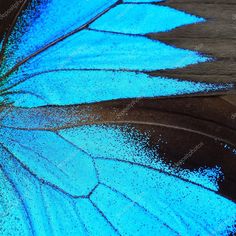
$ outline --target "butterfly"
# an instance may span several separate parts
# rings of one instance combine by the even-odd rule
[[[160,1],[140,0],[111,1],[73,0],[31,0],[24,5],[10,33],[5,35],[1,43],[0,93],[2,106],[0,116],[1,120],[0,137],[1,161],[0,166],[1,218],[0,229],[2,235],[190,235],[230,234],[235,231],[236,206],[234,202],[219,194],[217,180],[223,175],[218,167],[191,171],[170,165],[163,160],[157,148],[147,148],[149,134],[144,134],[131,124],[104,122],[104,109],[94,109],[94,103],[120,99],[171,96],[233,89],[234,84],[228,84],[193,82],[177,79],[152,76],[148,73],[155,70],[174,69],[197,63],[203,63],[212,59],[197,52],[178,48],[148,38],[147,33],[168,31],[184,25],[204,22],[204,19],[169,7],[158,5]],[[158,145],[163,145],[164,140],[160,138]],[[117,116],[122,116],[122,109]]]

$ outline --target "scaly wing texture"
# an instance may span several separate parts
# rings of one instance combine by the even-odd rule
[[[30,2],[26,8],[19,17],[13,30],[3,46],[1,72],[1,102],[10,102],[22,107],[32,107],[50,105],[63,105],[96,102],[123,98],[169,96],[232,89],[233,84],[219,84],[197,83],[175,79],[149,76],[143,72],[156,70],[181,68],[188,65],[207,61],[209,58],[192,51],[176,48],[157,41],[152,40],[146,37],[146,33],[167,31],[183,25],[204,22],[204,19],[164,6],[155,5],[147,1],[141,3],[137,1],[80,1],[73,1],[67,2],[63,0],[57,1],[35,0]]]
[[[25,235],[29,234],[44,235],[118,235],[136,235],[145,234],[154,235],[158,234],[167,235],[202,235],[227,234],[234,231],[234,226],[236,214],[236,204],[219,195],[217,181],[222,174],[218,168],[203,169],[192,172],[182,169],[177,170],[164,162],[159,154],[146,147],[148,137],[143,135],[132,126],[120,125],[89,125],[72,128],[60,129],[56,131],[44,130],[39,127],[35,130],[1,128],[0,132],[1,140],[1,154],[2,194],[1,200],[4,204],[4,212],[8,213],[2,218],[2,228],[6,234]],[[4,119],[4,125],[8,124],[8,119]],[[165,140],[160,140],[160,144]]]
[[[130,126],[98,125],[79,126],[76,122],[81,123],[87,119],[97,118],[93,111],[86,109],[70,115],[67,109],[56,112],[52,118],[47,108],[44,113],[35,113],[30,109],[23,110],[7,107],[1,111],[0,146],[1,216],[0,227],[1,235],[180,235],[198,235],[227,234],[235,231],[236,204],[218,193],[218,179],[223,175],[218,167],[190,172],[185,169],[178,169],[163,162],[161,154],[146,147],[149,138]],[[39,0],[31,1],[19,17],[12,32],[3,43],[1,71],[1,99],[16,106],[33,107],[48,105],[64,105],[96,102],[121,98],[167,96],[233,88],[231,84],[223,85],[191,82],[158,77],[151,77],[143,72],[171,68],[176,68],[207,61],[209,58],[192,51],[175,48],[157,41],[149,40],[144,34],[169,30],[182,25],[203,22],[203,19],[166,7],[150,4],[150,1],[91,1]],[[57,128],[63,123],[69,123],[72,127]]]

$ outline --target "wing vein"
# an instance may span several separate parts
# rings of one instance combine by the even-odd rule
[[[38,180],[41,182],[39,183],[45,184],[49,186],[57,191],[58,191],[70,197],[71,198],[80,198],[84,199],[85,198],[89,198],[86,196],[74,196],[67,192],[63,190],[63,189],[56,185],[48,181],[41,178],[36,174],[27,166],[16,156],[1,142],[0,143],[0,144],[4,150],[13,156],[17,162],[18,162],[21,167],[34,177]]]
[[[17,195],[19,200],[21,203],[24,210],[25,215],[28,220],[30,227],[30,229],[32,234],[35,235],[32,219],[31,220],[30,214],[26,205],[17,187],[12,180],[8,175],[6,172],[6,169],[5,171],[4,166],[1,166],[1,168],[3,172],[3,174],[9,182],[15,191]],[[0,144],[4,150],[6,150],[4,146],[1,144]]]
[[[12,73],[18,69],[21,65],[25,63],[33,57],[41,53],[51,47],[72,35],[81,31],[85,29],[91,24],[95,21],[100,17],[106,13],[113,8],[122,3],[122,0],[119,0],[114,3],[91,19],[87,22],[82,25],[78,28],[59,38],[46,45],[30,55],[16,64],[15,66],[3,75],[0,79],[0,81],[2,81],[6,78]]]
[[[221,193],[209,188],[198,183],[196,183],[190,180],[184,178],[173,173],[167,172],[161,169],[150,166],[140,163],[136,163],[131,161],[118,159],[116,158],[94,157],[98,160],[108,161],[115,162],[117,161],[118,162],[127,164],[137,166],[142,168],[146,168],[150,170],[156,171],[164,174],[170,176],[174,177],[183,181],[197,186],[207,190],[225,198],[233,202],[235,202],[235,201],[227,196],[226,196]]]
[[[120,195],[126,199],[131,202],[135,205],[136,205],[140,208],[145,212],[149,214],[149,215],[153,217],[158,221],[159,221],[169,229],[177,234],[179,233],[165,223],[158,218],[157,216],[150,212],[150,210],[149,210],[143,206],[138,203],[139,202],[134,201],[129,197],[116,189],[106,184],[102,183],[100,184],[102,185],[109,189],[115,193],[119,194]]]
[[[121,235],[118,230],[118,228],[117,230],[114,226],[108,219],[99,207],[89,198],[89,199],[91,203],[94,207],[100,214],[111,227],[117,234],[121,236]]]

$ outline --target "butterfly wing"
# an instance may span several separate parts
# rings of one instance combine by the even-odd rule
[[[168,96],[213,91],[232,88],[233,84],[213,84],[185,81],[170,78],[154,77],[143,73],[148,71],[178,68],[209,60],[209,58],[192,51],[176,48],[157,41],[152,40],[146,37],[146,33],[166,31],[182,25],[203,22],[204,19],[167,7],[145,3],[141,4],[137,2],[129,3],[117,1],[99,1],[95,2],[89,1],[73,1],[69,4],[63,0],[58,1],[32,1],[19,18],[13,31],[10,35],[5,47],[1,69],[2,80],[1,97],[7,101],[22,107],[32,107],[48,105],[64,105],[96,102],[124,98]],[[105,22],[114,22],[109,25]],[[68,9],[73,9],[71,13]]]
[[[225,232],[235,221],[235,204],[219,195],[211,188],[202,184],[201,179],[193,181],[180,175],[175,176],[150,162],[150,156],[140,144],[140,139],[136,142],[117,127],[89,126],[77,127],[75,119],[76,112],[68,114],[68,110],[60,108],[55,117],[51,117],[47,109],[42,113],[36,113],[29,109],[21,110],[21,115],[9,107],[0,113],[3,118],[0,131],[1,141],[1,180],[3,185],[1,199],[5,206],[3,212],[7,213],[1,222],[1,228],[4,234],[76,235],[151,234],[179,234],[188,235],[190,231],[198,235],[201,226],[201,232],[212,233],[217,223],[218,232]],[[137,1],[79,1],[30,1],[19,18],[14,29],[4,45],[1,68],[1,97],[17,106],[32,107],[47,105],[64,105],[94,102],[122,98],[163,96],[231,88],[233,85],[220,85],[190,82],[158,77],[151,77],[144,73],[152,70],[181,67],[200,62],[204,62],[209,59],[193,51],[180,49],[146,38],[144,34],[152,32],[165,31],[184,24],[202,22],[203,19],[166,7],[152,5],[149,1],[142,5]],[[95,114],[88,109],[78,117],[83,121]],[[165,26],[155,23],[152,17],[155,13],[160,21],[166,22]],[[62,123],[73,124],[73,128],[57,128]],[[12,203],[12,199],[16,199],[17,211]],[[106,25],[111,18],[115,23]],[[133,16],[131,20],[124,11]],[[189,223],[189,218],[198,220]],[[174,21],[175,17],[180,17],[180,21]],[[169,12],[167,19],[163,12]],[[145,21],[140,20],[140,16],[145,17]],[[221,215],[222,208],[226,214]],[[138,25],[132,24],[139,21]]]
[[[159,233],[166,235],[177,235],[227,233],[234,224],[236,213],[235,203],[217,194],[217,187],[212,183],[215,171],[208,173],[209,177],[204,176],[202,171],[196,174],[184,171],[176,172],[174,168],[164,163],[159,155],[146,148],[148,138],[133,127],[122,125],[85,125],[77,127],[72,124],[73,128],[61,128],[54,132],[53,128],[46,130],[39,127],[33,130],[15,129],[13,127],[9,130],[1,129],[2,171],[8,179],[7,184],[14,183],[15,196],[9,191],[7,196],[8,202],[13,195],[19,202],[19,212],[29,220],[28,229],[37,234],[43,233],[60,235],[69,234],[95,235],[99,234],[106,235],[129,235],[148,234],[155,235]],[[9,208],[10,213],[4,218],[6,223],[13,209]],[[35,143],[32,151],[31,139]],[[7,125],[7,117],[3,122]],[[155,156],[156,161],[152,162]],[[215,178],[219,178],[216,173]],[[22,222],[27,223],[26,219]]]

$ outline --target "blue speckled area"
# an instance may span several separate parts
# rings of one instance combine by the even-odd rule
[[[93,23],[90,28],[94,29],[101,30],[131,34],[144,34],[154,32],[164,32],[183,25],[197,23],[206,21],[202,18],[196,17],[174,9],[167,7],[163,6],[159,6],[147,4],[140,4],[133,6],[123,4],[113,9]]]
[[[57,135],[47,131],[13,131],[6,133],[6,129],[1,129],[1,139],[3,143],[1,147],[1,165],[5,166],[1,170],[1,174],[5,176],[1,178],[3,188],[1,189],[2,195],[3,208],[10,213],[3,218],[5,232],[24,232],[25,236],[31,231],[39,235],[53,233],[57,235],[73,234],[106,235],[126,234],[138,235],[138,233],[154,235],[161,233],[165,235],[220,235],[232,231],[236,214],[236,204],[216,194],[217,186],[217,180],[221,174],[217,168],[197,171],[191,173],[187,170],[182,169],[177,172],[160,160],[152,161],[153,152],[145,147],[148,138],[137,131],[128,127],[108,126],[101,126],[95,125],[61,130]],[[31,139],[37,145],[31,152]],[[19,205],[16,212],[13,204]],[[14,227],[7,227],[9,221]],[[40,158],[39,162],[31,159]],[[13,196],[15,198],[14,202],[10,201]],[[93,164],[89,164],[89,160],[93,160]],[[86,193],[82,188],[90,190]],[[96,169],[94,178],[91,176]]]
[[[219,193],[220,180],[224,178],[224,174],[220,166],[204,167],[193,170],[177,167],[165,162],[160,153],[158,147],[167,141],[161,139],[154,149],[150,148],[148,134],[143,134],[133,127],[125,125],[77,125],[92,119],[100,118],[88,106],[80,110],[74,109],[67,110],[68,105],[99,102],[117,99],[172,96],[232,89],[234,84],[192,82],[174,78],[152,77],[146,74],[150,71],[181,68],[189,65],[206,62],[213,59],[197,52],[178,48],[147,38],[145,34],[168,31],[187,24],[195,24],[205,21],[203,18],[152,3],[161,1],[142,0],[109,1],[79,0],[31,0],[21,13],[3,49],[2,61],[0,69],[0,103],[6,106],[0,113],[1,124],[0,131],[0,235],[9,236],[54,235],[58,236],[71,235],[190,235],[228,235],[235,234],[236,204]],[[35,108],[42,109],[38,114]],[[58,109],[51,110],[56,104]]]
[[[152,166],[152,167],[166,172],[167,173],[171,173],[194,182],[202,185],[213,190],[218,190],[218,186],[217,181],[222,174],[222,173],[218,167],[211,169],[200,169],[197,171],[190,171],[172,167],[172,166],[165,163],[159,155],[152,150],[147,149],[145,146],[148,142],[148,136],[142,135],[133,128],[125,127],[119,128],[119,126],[97,126],[83,126],[79,128],[66,130],[59,132],[65,137],[80,147],[92,156],[110,159],[117,159],[125,161],[129,161],[147,166]],[[162,145],[161,139],[156,145]],[[96,140],[102,140],[102,143],[101,143]],[[77,138],[77,133],[79,134],[79,138]]]
[[[14,92],[5,96],[8,100],[13,101],[15,106],[30,107],[44,106],[49,104],[52,105],[64,105],[90,103],[117,99],[149,97],[159,97],[166,96],[187,94],[214,91],[233,88],[233,84],[219,84],[194,82],[158,77],[152,77],[145,74],[128,72],[90,71],[70,71],[61,71],[42,74],[35,76],[25,81],[10,89],[9,92]]]
[[[167,7],[147,3],[139,4],[123,4],[113,1],[108,2],[102,1],[82,1],[78,4],[72,1],[69,5],[63,0],[57,1],[33,0],[19,18],[4,48],[4,55],[1,67],[2,80],[0,94],[3,101],[22,107],[34,107],[48,105],[66,105],[96,102],[123,98],[146,97],[173,96],[194,93],[200,93],[231,89],[233,85],[229,84],[224,85],[218,84],[196,83],[170,78],[150,77],[142,73],[150,71],[179,68],[198,63],[202,63],[213,59],[195,52],[174,47],[141,35],[153,32],[167,31],[184,25],[203,22],[205,19]],[[62,15],[62,19],[54,21]]]
[[[112,0],[107,1],[103,0],[96,1],[92,0],[81,1],[73,0],[69,1],[61,0],[31,0],[30,3],[21,16],[20,16],[8,41],[7,48],[5,52],[6,61],[4,61],[1,67],[1,74],[12,67],[21,60],[47,44],[78,28],[90,19],[106,9],[116,1]]]
[[[141,36],[116,35],[111,33],[96,32],[89,30],[84,30],[58,43],[29,60],[18,68],[16,72],[9,75],[3,87],[5,89],[31,77],[39,73],[50,71],[70,69],[77,70],[103,70],[105,75],[107,70],[116,71],[146,71],[159,70],[168,68],[170,69],[182,67],[192,64],[206,61],[210,59],[202,56],[200,54],[187,50],[175,48],[160,42],[151,40]],[[153,52],[150,54],[146,53],[148,52]]]
[[[2,39],[0,39],[0,50],[1,50],[3,45],[4,39],[4,35]]]
[[[225,150],[229,150],[233,152],[231,153],[234,153],[236,156],[236,149],[231,147],[230,146],[226,144],[221,144],[223,145]]]

